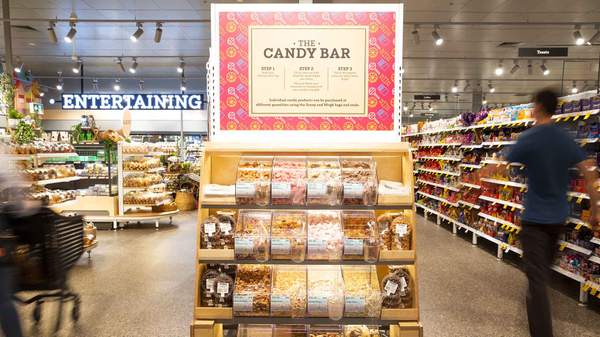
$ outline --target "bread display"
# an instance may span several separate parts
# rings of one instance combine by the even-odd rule
[[[76,176],[76,171],[73,165],[55,165],[51,166],[45,166],[37,168],[29,169],[25,170],[25,173],[31,181],[39,181],[55,179],[63,178],[72,177]]]
[[[34,141],[33,143],[27,144],[15,144],[13,143],[9,145],[9,153],[18,155],[25,154],[31,154],[54,153],[74,153],[75,151],[74,147],[71,144],[58,142],[40,141]]]
[[[123,199],[124,203],[129,205],[150,206],[164,204],[171,202],[171,198],[170,193],[164,193],[144,192],[132,191],[125,193]]]
[[[129,174],[123,177],[123,187],[145,188],[161,183],[163,179],[161,175],[157,174],[137,173]]]
[[[38,200],[42,201],[42,203],[50,205],[58,204],[67,201],[75,199],[79,194],[77,190],[51,190],[44,188],[36,188],[28,194],[28,197],[33,200]]]
[[[123,162],[123,169],[126,171],[146,171],[159,168],[161,165],[159,158],[142,158],[140,159],[130,159]]]

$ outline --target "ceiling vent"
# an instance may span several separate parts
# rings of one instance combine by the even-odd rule
[[[11,25],[11,28],[24,31],[33,32],[39,32],[39,30],[31,26],[25,25]]]
[[[502,42],[496,47],[503,48],[515,48],[520,46],[524,43],[520,42]]]

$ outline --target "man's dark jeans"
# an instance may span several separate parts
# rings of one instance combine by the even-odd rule
[[[0,266],[0,325],[6,337],[22,337],[21,327],[18,314],[11,297],[12,297],[14,290],[14,268],[4,266]]]

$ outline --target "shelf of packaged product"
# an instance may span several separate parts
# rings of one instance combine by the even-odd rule
[[[559,240],[559,250],[563,250],[566,248],[576,251],[583,254],[589,257],[592,253],[592,251],[588,249],[584,248],[580,246],[563,240]]]
[[[69,177],[57,178],[44,180],[34,181],[33,184],[36,184],[42,186],[59,183],[70,182],[80,180],[82,179],[82,177],[76,176],[71,176]]]
[[[418,183],[424,184],[436,187],[438,187],[452,191],[458,192],[460,191],[458,188],[443,184],[440,184],[432,182],[425,180],[418,179],[417,182]]]
[[[136,174],[147,173],[151,173],[163,171],[166,169],[163,167],[157,167],[155,168],[151,168],[144,170],[123,170],[123,174]]]
[[[498,128],[505,126],[506,127],[515,127],[535,122],[533,119],[519,119],[521,120],[516,120],[497,122],[491,122],[462,127],[456,127],[444,129],[433,130],[425,131],[404,135],[402,137],[410,137],[426,135],[441,133],[445,133],[465,131],[475,129],[487,128],[491,127]]]
[[[495,217],[482,212],[481,211],[478,215],[483,218],[502,225],[505,226],[512,228],[520,232],[521,228],[521,227],[514,224],[514,223]]]
[[[422,172],[424,172],[436,174],[441,174],[455,176],[460,176],[460,174],[459,172],[455,172],[439,170],[429,169],[419,168],[418,170]]]
[[[460,182],[461,185],[468,188],[475,189],[480,189],[481,187],[480,185],[463,182]]]
[[[447,161],[460,161],[463,159],[459,157],[443,156],[423,156],[418,159],[430,160]]]
[[[594,263],[599,264],[600,264],[600,257],[596,256],[590,256],[588,260]]]
[[[467,149],[479,149],[483,147],[483,145],[481,144],[465,144],[460,146],[462,147],[460,148]]]
[[[591,239],[590,242],[591,242],[597,245],[600,245],[600,238],[597,238],[595,237]]]
[[[480,209],[481,206],[471,203],[467,202],[463,200],[459,200],[458,202],[459,204],[467,206],[473,209]]]
[[[483,166],[479,164],[468,164],[464,163],[466,164],[459,164],[458,166],[462,168],[473,169],[479,169]]]
[[[462,145],[461,143],[425,143],[417,145],[419,148],[428,147],[458,147]]]
[[[168,155],[168,153],[162,152],[154,152],[136,153],[125,153],[124,151],[123,156],[124,157],[136,157],[155,156],[163,156]]]
[[[484,147],[498,147],[514,145],[517,142],[515,141],[494,141],[490,142],[483,142],[480,144]]]
[[[584,199],[589,199],[589,195],[587,193],[583,193],[579,192],[569,191],[568,193],[567,191],[567,196],[571,198]]]
[[[582,285],[582,291],[587,292],[589,291],[592,296],[595,296],[600,299],[600,291],[599,293],[600,288],[600,284],[592,281],[590,280],[586,280]]]
[[[499,204],[507,206],[516,209],[524,209],[523,205],[504,200],[491,197],[483,195],[479,195],[479,199],[484,200],[490,202],[494,204]]]
[[[282,317],[234,317],[230,319],[214,319],[215,323],[230,324],[234,325],[239,324],[264,324],[267,322],[270,324],[275,324],[292,325],[297,324],[320,325],[393,325],[398,324],[399,319],[392,319],[388,320],[377,318],[362,318],[344,317],[338,320],[334,320],[329,318],[309,317],[302,318]],[[385,309],[382,308],[382,316]]]
[[[79,155],[76,153],[39,153],[33,156],[37,157],[35,158],[42,159],[57,158],[74,157]]]
[[[566,121],[571,118],[573,118],[573,120],[576,120],[582,117],[583,117],[584,120],[588,119],[590,116],[598,114],[600,111],[600,109],[592,109],[594,110],[589,110],[578,112],[567,113],[561,114],[557,114],[552,116],[552,119],[556,120],[557,122],[562,121]]]
[[[459,206],[458,203],[454,203],[444,198],[436,196],[423,192],[420,191],[416,193],[419,194],[428,198],[433,199],[438,201],[443,202],[452,206],[457,207]]]
[[[499,185],[508,186],[519,188],[527,188],[527,184],[520,183],[504,180],[495,179],[487,178],[480,178],[480,181]]]
[[[576,229],[578,229],[582,227],[586,227],[587,228],[592,229],[592,226],[588,223],[579,219],[568,217],[567,219],[567,223],[571,223],[576,225]]]
[[[205,197],[204,202],[200,206],[206,209],[256,209],[279,210],[397,210],[412,209],[412,204],[406,203],[390,203],[371,205],[333,205],[335,206],[327,205],[266,205],[262,206],[256,205],[238,205],[234,203],[217,203],[209,202]]]
[[[557,265],[554,265],[550,268],[553,270],[576,281],[583,283],[586,281],[584,277],[571,272],[564,269]]]

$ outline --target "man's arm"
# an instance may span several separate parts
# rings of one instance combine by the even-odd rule
[[[587,192],[590,197],[590,210],[591,214],[590,221],[591,224],[594,228],[598,226],[599,222],[599,215],[598,208],[599,194],[597,184],[596,186],[599,177],[596,164],[594,160],[588,159],[577,164],[577,167],[584,177]]]

